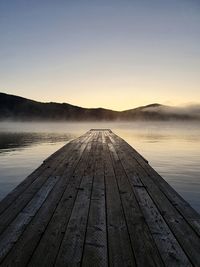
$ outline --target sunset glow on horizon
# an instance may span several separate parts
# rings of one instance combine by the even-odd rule
[[[200,102],[200,3],[196,1],[175,0],[163,1],[154,0],[150,1],[95,1],[26,1],[22,0],[6,1],[2,0],[0,4],[0,92],[17,95],[43,102],[64,102],[83,107],[100,107],[118,110],[130,109],[138,106],[156,103],[171,105],[178,105],[186,103]]]

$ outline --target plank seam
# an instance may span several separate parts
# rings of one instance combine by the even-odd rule
[[[107,204],[107,192],[106,183],[105,179],[106,179],[105,175],[106,177],[105,172],[105,160],[103,160],[103,164],[104,180],[104,185],[105,201],[105,214],[106,224],[106,228],[107,244],[107,256],[108,260],[107,263],[108,267],[110,267],[110,262],[109,258],[110,260],[109,249],[109,241],[108,226],[108,214],[107,207],[108,209]],[[105,137],[103,134],[102,139],[102,147],[103,149],[103,144],[105,141]]]
[[[8,205],[6,205],[6,207],[1,209],[0,215],[3,214],[4,211],[10,207],[15,200],[17,200],[18,197],[25,192],[28,187],[31,186],[38,177],[39,176],[49,168],[48,165],[46,167],[45,164],[50,160],[49,164],[54,159],[58,153],[63,153],[63,150],[67,148],[65,147],[75,140],[72,140],[62,147],[57,151],[53,153],[50,157],[52,156],[52,158],[49,158],[47,162],[47,160],[44,160],[42,164],[38,166],[36,170],[35,170],[22,181],[22,183],[23,183],[27,182],[28,184],[23,189],[20,193],[21,194],[16,195]],[[21,182],[17,187],[13,189],[4,199],[2,199],[1,203],[2,203],[7,200],[8,197],[12,197],[12,195],[18,188],[21,184]],[[28,181],[28,179],[31,179],[31,175],[35,175],[38,171],[39,172],[36,177],[32,178],[33,179],[29,184]]]
[[[141,214],[143,214],[143,212],[140,205],[137,197],[136,196],[129,179],[127,175],[126,171],[123,164],[122,164],[121,160],[118,155],[117,151],[115,150],[118,159],[126,177],[128,183],[134,196]],[[160,257],[160,259],[163,264],[163,266],[165,265],[163,260],[161,256],[156,243],[150,230],[149,226],[145,219],[145,224],[147,228],[149,231],[149,235],[150,235],[153,242],[154,242],[154,246],[157,250],[157,253]],[[145,186],[139,185],[134,185],[134,187],[145,188]],[[112,158],[112,165],[113,163],[113,156],[112,156],[110,151],[109,150],[110,155]],[[136,258],[136,257],[133,246],[132,248],[133,252],[135,256],[135,260]],[[115,177],[116,176],[116,172],[114,167],[113,165],[113,169],[115,173]],[[119,191],[120,191],[118,183],[118,179],[116,178]],[[120,197],[123,207],[123,202],[121,198],[121,194],[120,193]],[[128,224],[127,222],[127,227],[129,233],[129,229]],[[135,261],[136,265],[138,265],[136,260]],[[126,219],[125,211],[124,214],[124,215]],[[132,241],[130,237],[131,243],[132,245]],[[129,235],[130,236],[131,236],[130,232]],[[112,143],[111,140],[110,142]],[[114,145],[113,146],[114,148]],[[124,211],[124,208],[123,209]]]
[[[24,230],[19,237],[18,240],[20,240],[20,238],[23,234],[26,229],[31,223],[33,219],[38,213],[42,207],[43,205],[41,206],[40,207],[34,216],[26,226]],[[23,209],[27,206],[37,193],[39,191],[37,191],[27,204],[16,216],[12,221],[14,221],[14,220]],[[9,252],[12,248],[11,248],[5,256],[3,260],[2,258],[3,262]],[[64,169],[61,175],[62,176],[64,174],[65,170]],[[47,201],[48,197],[47,197],[44,202],[43,204]],[[51,175],[45,180],[47,181]],[[59,181],[59,178],[58,181],[57,180],[56,185]],[[63,159],[64,162],[65,158],[65,156]],[[33,256],[30,256],[30,260],[31,258]],[[86,149],[87,146],[86,146],[84,150]],[[79,160],[81,159],[82,155],[81,156]],[[62,164],[61,162],[59,165],[60,167],[60,164]],[[89,136],[87,139],[90,138]],[[81,153],[83,154],[84,151]],[[54,168],[57,169],[58,167]],[[12,222],[8,225],[9,226]],[[39,187],[42,188],[42,187],[43,186]],[[75,167],[74,170],[75,172]],[[53,213],[54,215],[54,212]],[[42,235],[43,237],[43,234]]]
[[[152,195],[149,191],[148,187],[146,187],[147,191],[155,205],[159,211],[163,219],[168,226],[170,230],[173,234],[178,243],[187,257],[189,261],[192,265],[194,264],[192,258],[189,254],[185,248],[181,243],[180,238],[177,234],[173,227],[171,227],[170,223],[160,210],[159,206],[157,205],[155,200],[150,196]],[[183,213],[179,211],[173,203],[171,202],[169,197],[165,193],[160,186],[157,185],[154,180],[151,179],[155,187],[163,193],[169,203],[176,211],[181,217],[181,218],[186,224],[194,234],[196,234],[199,238],[199,235],[197,231],[196,230],[187,219],[187,217],[183,215]],[[131,152],[128,150],[129,155],[132,157],[143,170],[146,175],[151,178],[147,171],[141,164],[137,158],[133,156]],[[130,148],[132,148],[128,143],[121,138],[117,136],[118,138],[123,140]],[[143,182],[141,180],[141,183],[145,186]],[[175,192],[179,197],[179,195],[175,190]],[[184,202],[186,201],[183,198]],[[182,199],[181,195],[180,198]],[[135,151],[136,153],[138,152],[136,151]],[[150,164],[149,166],[151,167]],[[162,176],[161,178],[163,179]],[[174,190],[173,187],[172,189]]]
[[[89,217],[91,206],[91,199],[93,190],[94,178],[94,174],[95,168],[93,168],[93,174],[92,183],[90,195],[89,207],[88,210],[86,224],[86,230],[84,234],[83,247],[82,253],[81,257],[80,266],[82,266],[84,253],[85,249],[85,244],[86,240],[87,232]],[[97,160],[95,158],[94,166],[96,166],[96,164]],[[99,135],[98,133],[98,137],[97,140],[98,142]],[[95,147],[98,147],[98,143],[97,146]]]
[[[64,238],[64,234],[63,236],[58,249],[57,254],[55,257],[55,259],[53,265],[54,266],[56,267],[56,264],[60,249]],[[76,201],[78,194],[78,189],[76,195],[76,196],[74,200],[73,208],[71,210],[69,218],[66,226],[65,231],[65,233],[68,226],[68,224],[70,220],[74,207],[74,205]],[[84,175],[83,173],[80,183],[81,185],[82,180],[84,176]],[[92,144],[95,143],[94,139],[93,141],[92,139]],[[95,148],[92,149],[96,149],[96,145],[95,144]]]
[[[66,189],[67,190],[69,183],[68,183],[60,198],[59,199],[59,200],[52,214],[52,215],[49,220],[45,228],[43,233],[42,234],[35,247],[35,248],[32,253],[28,261],[27,265],[28,265],[32,258],[38,246],[38,245],[40,242],[45,233],[45,232],[49,225],[51,221],[60,202],[60,201],[65,193]],[[73,176],[73,175],[76,170],[76,168],[81,160],[84,152],[88,146],[89,142],[88,142],[81,155],[81,156],[78,161],[74,167],[74,168],[73,172],[71,176]],[[86,140],[90,139],[91,136],[89,136]],[[79,184],[79,186],[80,186],[82,179],[82,177]],[[56,260],[57,256],[56,255],[54,263],[56,262]],[[78,194],[78,189],[77,191],[76,198]],[[57,253],[58,255],[59,250],[59,248]],[[76,199],[75,197],[74,204]],[[61,241],[60,246],[62,242],[63,241]]]
[[[146,190],[149,196],[154,204],[158,210],[163,219],[168,227],[172,233],[175,239],[179,245],[181,249],[182,249],[188,260],[190,262],[192,266],[194,266],[191,260],[191,258],[183,247],[179,241],[175,232],[170,226],[166,219],[163,215],[155,201],[152,197],[150,192],[149,191],[147,185],[146,187],[140,178],[139,178],[141,182],[144,185],[142,186],[138,186],[140,187],[144,187]],[[137,161],[138,165],[140,165],[140,167],[144,170],[147,175],[148,175],[148,174],[144,168],[138,161],[135,157],[134,158],[130,152],[129,153],[133,159]],[[187,222],[180,212],[179,212],[182,218],[183,218],[193,231],[195,230],[187,223]],[[155,185],[156,186],[160,189],[161,188],[157,186],[154,181],[153,181]],[[167,198],[170,203],[171,203],[169,198]],[[122,139],[121,137],[122,141],[126,142]],[[161,189],[162,193],[164,193],[163,191],[162,191]],[[167,196],[165,194],[163,195]],[[153,235],[152,236],[154,239]]]
[[[106,143],[107,153],[108,153],[111,163],[114,174],[115,179],[117,187],[120,200],[123,213],[123,216],[125,223],[128,235],[130,244],[131,244],[131,248],[134,259],[134,262],[136,266],[137,266],[135,253],[133,249],[130,235],[128,227],[127,220],[125,215],[124,208],[120,192],[119,187],[118,180],[117,182],[115,167],[114,169],[112,157],[109,150],[107,141]],[[107,134],[106,137],[108,137]]]

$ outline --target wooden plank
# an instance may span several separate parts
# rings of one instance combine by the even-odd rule
[[[54,264],[60,245],[62,241],[65,230],[64,230],[67,226],[74,204],[76,197],[80,187],[81,180],[85,170],[86,169],[91,158],[91,148],[95,145],[92,138],[92,143],[88,141],[88,145],[84,154],[81,160],[77,166],[73,174],[70,178],[70,182],[65,190],[59,203],[48,225],[42,238],[35,251],[29,264],[32,266],[37,266],[38,264],[42,264],[42,266],[48,266]]]
[[[196,266],[200,265],[200,239],[194,230],[185,218],[179,213],[171,202],[173,202],[173,200],[168,199],[165,194],[161,191],[159,187],[151,178],[152,177],[147,175],[144,169],[135,159],[131,158],[132,155],[128,155],[126,151],[126,156],[127,161],[132,162],[132,168],[134,167],[137,171],[140,177],[143,184],[145,185],[148,192],[154,200],[162,215],[165,220],[169,226],[171,230],[182,247],[185,251],[191,262]],[[119,142],[119,150],[123,151],[124,142]],[[124,147],[125,152],[127,147]],[[187,239],[184,237],[187,236]]]
[[[104,175],[103,156],[102,135],[98,141],[98,154],[96,157],[94,179],[93,184],[92,195],[90,205],[89,217],[88,222],[87,228],[86,237],[84,248],[83,258],[81,266],[90,267],[96,266],[103,267],[109,266],[108,265],[107,240],[106,214],[105,199],[105,192]]]
[[[71,194],[73,194],[73,191],[68,190],[68,196],[66,193],[67,187],[70,181],[76,177],[76,173],[78,169],[77,166],[83,166],[87,160],[91,147],[88,143],[92,138],[93,134],[86,137],[85,143],[81,142],[77,153],[73,153],[69,159],[67,167],[63,166],[63,169],[60,168],[60,179],[44,204],[39,211],[37,215],[33,219],[31,223],[24,233],[20,239],[13,247],[5,259],[3,263],[4,266],[16,266],[17,263],[20,263],[20,267],[26,266],[29,260],[32,255],[34,250],[42,236],[45,238],[43,235],[49,222],[54,214],[58,215],[59,204],[60,206],[64,202],[73,200]],[[54,222],[57,222],[57,229],[60,222],[56,220],[59,218],[55,216],[53,216]],[[54,245],[54,243],[49,242],[49,246],[46,247],[50,250]],[[48,251],[44,251],[42,259],[44,260],[46,255]],[[53,235],[47,231],[47,235],[49,238]],[[41,252],[43,248],[40,246]]]
[[[64,230],[65,231],[61,245],[56,259],[55,266],[59,267],[60,266],[80,266],[81,262],[84,242],[88,218],[89,207],[90,203],[94,172],[94,165],[97,153],[98,153],[98,149],[93,148],[88,166],[84,173],[74,206],[67,226]],[[94,142],[97,143],[97,141]]]
[[[143,183],[138,184],[138,176],[141,180],[146,176],[140,175],[140,172],[137,173],[137,179],[135,181],[135,171],[137,172],[137,165],[133,165],[133,159],[129,157],[125,149],[123,151],[123,142],[116,143],[112,138],[111,142],[115,142],[114,146],[120,159],[134,191],[141,208],[144,214],[146,222],[148,224],[154,239],[160,252],[160,254],[166,266],[191,266],[190,262],[185,254],[185,253],[177,241],[172,231],[166,223],[160,212],[157,207],[154,203],[155,197],[152,193],[151,197],[148,192],[146,187],[144,187]],[[162,199],[159,204],[163,205]]]
[[[149,230],[148,226],[145,221],[144,215],[142,213],[135,196],[133,191],[128,180],[125,172],[113,145],[107,137],[107,142],[109,151],[112,159],[113,169],[114,169],[117,182],[124,211],[127,223],[132,246],[134,253],[137,266],[145,267],[147,266],[151,267],[157,266],[159,267],[164,266],[161,258],[155,243]]]
[[[151,232],[160,252],[162,258],[166,266],[192,266],[183,249],[177,241],[173,234],[171,230],[166,223],[164,219],[157,208],[144,187],[136,187],[135,191],[141,208],[142,208],[146,221],[149,226]]]
[[[0,237],[0,254],[1,266],[88,266],[170,266],[200,266],[200,250],[199,223],[197,215],[175,191],[168,190],[168,186],[157,178],[153,170],[139,154],[120,138],[115,135],[108,129],[93,129],[83,136],[73,141],[57,153],[49,157],[40,172],[36,173],[16,190],[14,190],[0,208],[3,208],[0,218],[2,233]],[[51,163],[50,169],[46,167]]]
[[[157,185],[163,193],[170,201],[173,205],[178,211],[185,219],[190,225],[198,235],[200,238],[200,217],[199,213],[192,208],[189,203],[184,200],[165,180],[149,165],[148,167],[144,166],[141,163],[141,166],[146,169],[145,170],[146,172]]]
[[[46,181],[50,176],[54,176],[55,171],[60,167],[60,164],[64,164],[63,159],[64,159],[64,155],[59,155],[54,161],[50,168],[47,168],[45,172],[43,173],[38,177],[34,181],[23,193],[24,194],[19,195],[6,210],[1,214],[0,219],[0,235],[5,229],[17,215],[27,204],[40,188]]]
[[[66,153],[70,153],[74,147],[74,145],[77,141],[77,139],[75,139],[58,150],[54,153],[48,158],[44,161],[42,165],[40,166],[31,174],[25,179],[15,188],[0,202],[0,216],[4,210],[8,208],[8,207],[19,195],[23,193],[25,189],[33,183],[38,176],[39,176],[45,171],[50,168],[52,163],[59,154],[61,154],[65,155]],[[87,134],[81,136],[81,140],[82,138],[84,139]]]
[[[111,130],[109,129],[104,128],[106,129],[90,129],[90,131],[91,131],[100,132],[98,131],[103,132],[111,132]]]
[[[181,214],[196,232],[200,237],[200,214],[191,207],[188,202],[187,202],[169,185],[152,167],[143,160],[140,154],[127,143],[122,139],[118,136],[117,136],[112,133],[111,132],[111,136],[114,136],[115,139],[121,141],[123,140],[124,144],[124,145],[129,152],[132,156],[141,166],[144,170],[147,175],[151,177],[151,178],[157,185],[166,197],[170,200],[173,205]]]
[[[198,256],[200,253],[200,248],[199,243],[200,241],[198,237],[191,227],[187,223],[181,215],[173,206],[163,193],[159,189],[155,183],[151,180],[149,176],[146,175],[144,171],[141,167],[133,158],[128,155],[126,151],[126,147],[123,149],[123,142],[119,142],[118,145],[115,141],[115,147],[117,148],[119,156],[123,159],[123,163],[130,172],[129,175],[134,184],[134,175],[131,176],[131,170],[134,168],[140,177],[143,188],[136,187],[135,191],[140,191],[141,197],[144,201],[144,187],[145,185],[145,190],[149,193],[151,197],[156,204],[165,221],[166,221],[174,235],[191,261],[197,266],[200,264],[199,262],[200,258]],[[149,207],[148,205],[146,209],[149,212]],[[185,238],[185,236],[186,235],[189,237]],[[145,204],[147,205],[147,199]],[[128,163],[131,162],[131,164]]]
[[[55,176],[57,171],[58,171],[61,166],[66,164],[67,162],[68,156],[71,156],[71,153],[76,151],[75,150],[77,146],[78,148],[79,144],[77,139],[76,143],[77,143],[74,147],[73,145],[73,149],[69,154],[63,153],[58,155],[54,160],[47,170],[44,172],[39,176],[34,181],[23,193],[23,194],[19,195],[12,203],[0,216],[0,234],[3,232],[15,217],[27,204],[35,194],[46,181],[50,176]]]
[[[15,219],[8,227],[1,236],[0,243],[0,263],[2,259],[5,255],[6,255],[12,246],[17,240],[27,225],[31,220],[33,216],[34,216],[41,206],[56,183],[58,181],[59,177],[54,176],[49,178],[40,190],[38,191],[34,197],[24,209],[23,211],[19,213]]]
[[[124,215],[118,187],[116,182],[115,175],[112,164],[110,156],[108,152],[105,137],[104,135],[103,137],[104,164],[105,181],[106,189],[106,203],[107,221],[108,243],[109,266],[135,266],[135,261],[134,256],[131,245],[130,236],[129,237],[127,226]]]

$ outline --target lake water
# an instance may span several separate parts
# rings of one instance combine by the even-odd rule
[[[79,136],[92,128],[109,128],[124,139],[146,158],[149,162],[162,176],[169,184],[173,187],[200,213],[200,124],[186,123],[149,122],[125,123],[67,123],[28,123],[0,122],[0,200],[37,167],[41,164],[43,160],[70,140]]]

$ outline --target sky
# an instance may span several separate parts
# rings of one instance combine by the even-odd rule
[[[158,103],[172,105],[177,105],[200,102],[200,0],[194,0],[119,0],[84,0],[28,0],[0,0],[0,92],[18,95],[43,102],[65,102],[84,107],[102,107],[117,110],[123,110],[153,103]]]

